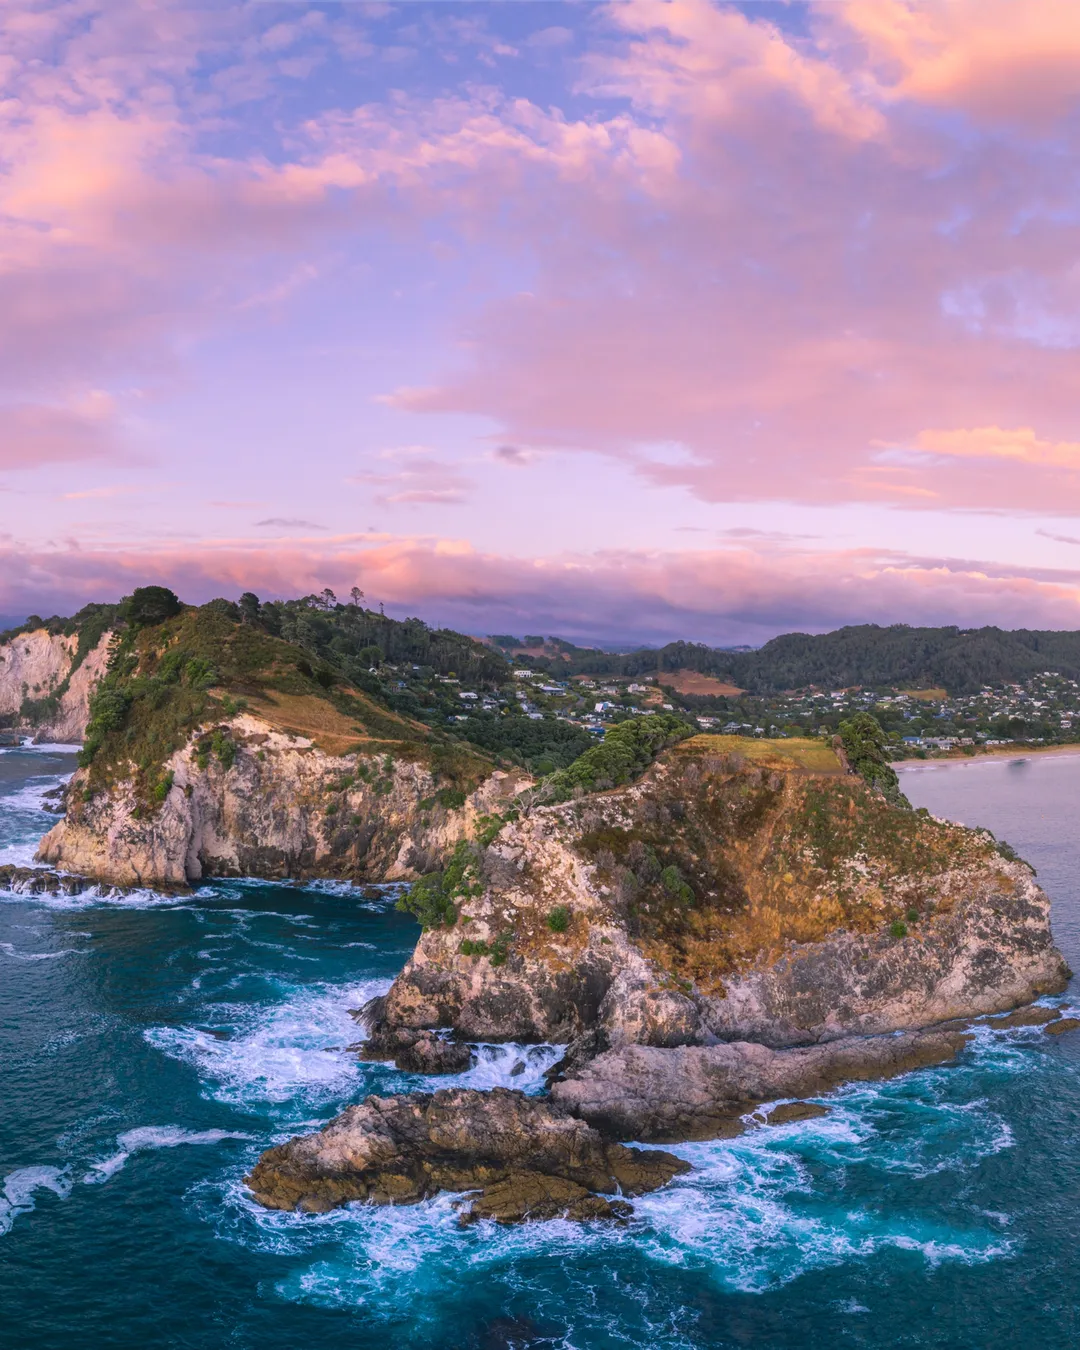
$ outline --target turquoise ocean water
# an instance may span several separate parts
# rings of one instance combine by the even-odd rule
[[[362,1095],[454,1082],[539,1086],[553,1048],[480,1047],[477,1066],[459,1079],[425,1080],[356,1061],[341,1049],[357,1036],[347,1011],[387,986],[415,942],[416,926],[394,911],[391,890],[371,900],[345,887],[216,883],[178,900],[147,893],[119,901],[0,896],[0,1343],[6,1350],[155,1349],[365,1350],[369,1347],[498,1348],[757,1347],[763,1350],[917,1347],[1073,1350],[1080,1342],[1080,1035],[1054,1040],[1037,1031],[981,1032],[958,1065],[832,1093],[830,1116],[728,1141],[680,1147],[695,1169],[672,1186],[640,1201],[629,1227],[547,1225],[459,1230],[448,1198],[402,1209],[353,1208],[317,1218],[269,1214],[249,1204],[240,1179],[263,1147],[320,1123]],[[916,803],[969,824],[987,824],[1033,861],[1054,902],[1055,932],[1072,965],[1080,970],[1080,756],[982,763],[905,771],[902,785]],[[0,861],[26,860],[51,818],[40,809],[41,794],[74,767],[70,753],[44,748],[0,751]]]

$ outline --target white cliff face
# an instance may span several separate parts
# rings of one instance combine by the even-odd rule
[[[228,767],[211,754],[200,764],[197,735],[164,766],[173,777],[164,802],[153,810],[138,807],[131,789],[124,787],[86,800],[86,773],[77,774],[69,790],[68,813],[42,840],[37,858],[54,866],[115,884],[180,888],[211,875],[245,875],[275,878],[322,877],[377,881],[410,879],[438,867],[457,841],[476,831],[478,817],[498,810],[521,787],[519,778],[496,771],[456,809],[445,809],[435,800],[440,786],[425,765],[381,754],[328,756],[305,738],[276,730],[255,716],[243,714],[226,723],[237,753]]]
[[[388,996],[385,1015],[391,1024],[411,1027],[452,1026],[467,1037],[480,1039],[566,1042],[592,1028],[600,1028],[610,1043],[685,1044],[701,1036],[700,1011],[631,938],[609,887],[598,881],[595,868],[574,847],[573,808],[541,809],[505,827],[485,855],[486,885],[482,894],[461,904],[456,925],[426,931]],[[502,934],[512,935],[512,951],[503,963],[461,952],[462,942],[494,946]],[[567,912],[565,930],[552,929],[552,916],[563,907]],[[638,790],[630,787],[618,796],[633,798]]]
[[[55,715],[34,726],[16,721],[16,729],[31,733],[37,741],[78,742],[84,738],[89,712],[90,697],[106,666],[111,633],[107,633],[71,674],[78,643],[77,635],[52,635],[43,628],[30,633],[21,634],[0,647],[0,716],[17,716],[25,699],[46,699],[68,681]]]

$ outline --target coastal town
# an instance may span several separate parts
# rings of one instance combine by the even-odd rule
[[[535,723],[529,739],[535,746],[543,743],[545,726],[561,741],[570,730],[600,739],[608,727],[627,719],[665,712],[683,715],[702,731],[755,738],[832,737],[841,722],[860,711],[871,711],[887,733],[890,755],[893,759],[968,755],[1015,746],[1049,746],[1080,741],[1080,682],[1048,670],[1021,681],[987,685],[972,693],[951,696],[944,688],[855,687],[843,689],[805,688],[766,695],[754,694],[697,672],[679,671],[629,677],[572,675],[561,678],[537,663],[513,658],[506,682],[484,684],[418,667],[383,667],[377,672],[391,703],[464,739],[488,741],[496,729]]]

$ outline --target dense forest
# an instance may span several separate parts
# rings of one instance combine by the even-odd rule
[[[856,685],[892,687],[943,687],[952,695],[972,693],[985,685],[1020,680],[1049,669],[1070,678],[1080,678],[1080,631],[1006,630],[993,627],[974,629],[862,625],[843,628],[823,635],[785,634],[752,651],[733,651],[679,641],[658,649],[612,654],[578,648],[557,666],[565,672],[637,676],[689,669],[720,678],[758,695],[809,686],[840,688]]]

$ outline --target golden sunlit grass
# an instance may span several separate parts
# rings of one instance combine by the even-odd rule
[[[352,694],[361,718],[350,717],[326,700],[313,695],[284,693],[277,690],[265,690],[260,693],[251,711],[276,729],[308,738],[321,750],[332,755],[341,755],[360,748],[366,742],[376,742],[380,745],[398,739],[404,742],[417,741],[424,737],[426,731],[407,720],[374,705],[361,693]],[[368,705],[378,726],[365,726],[362,717]]]
[[[946,689],[940,687],[925,689],[908,689],[897,691],[901,694],[922,701],[943,701],[948,697]]]
[[[754,739],[729,735],[699,734],[682,742],[675,748],[678,754],[741,756],[745,760],[760,767],[789,772],[795,770],[818,774],[839,775],[845,773],[829,743],[822,740],[807,738],[794,738],[779,740]]]

